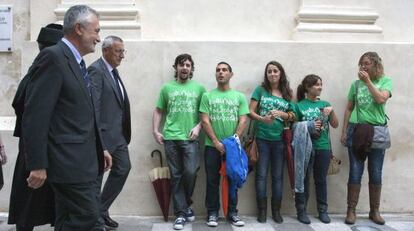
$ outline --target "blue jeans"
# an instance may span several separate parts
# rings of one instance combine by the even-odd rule
[[[354,154],[352,148],[352,139],[353,133],[355,126],[354,124],[349,124],[347,131],[347,139],[348,153],[350,164],[349,176],[348,180],[348,184],[361,184],[361,179],[364,172],[365,161],[359,160]],[[382,184],[382,171],[385,153],[385,149],[372,149],[367,155],[368,166],[369,182],[371,184],[378,185]]]
[[[218,215],[220,207],[220,195],[219,191],[220,187],[220,176],[219,172],[222,160],[225,156],[220,154],[220,153],[216,148],[209,146],[205,146],[205,168],[207,180],[206,191],[206,198],[205,202],[207,210],[208,215]],[[229,194],[228,216],[232,216],[233,214],[237,214],[237,188],[236,191],[236,197],[232,199]]]
[[[271,167],[272,197],[274,199],[280,201],[282,200],[283,186],[283,179],[284,153],[284,145],[283,141],[270,141],[258,138],[257,137],[256,141],[259,153],[259,158],[256,164],[256,174],[255,178],[256,192],[256,198],[261,199],[266,198],[267,186],[267,178],[269,166]]]
[[[174,210],[174,214],[177,216],[184,216],[187,208],[189,207],[192,202],[191,198],[193,194],[195,185],[197,172],[199,168],[199,162],[198,141],[165,140],[164,142],[167,161],[171,175],[171,192],[173,200]]]

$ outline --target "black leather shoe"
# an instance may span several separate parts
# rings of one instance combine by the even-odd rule
[[[103,218],[105,223],[106,228],[113,229],[118,227],[118,223],[112,219],[108,216],[104,216]]]

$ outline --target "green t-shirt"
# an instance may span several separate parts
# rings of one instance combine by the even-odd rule
[[[198,109],[200,104],[200,100],[203,93],[206,92],[205,88],[200,84],[193,80],[188,80],[184,83],[179,83],[175,80],[172,80],[163,85],[157,102],[156,107],[164,111],[166,117],[163,131],[164,139],[167,140],[189,140],[189,134],[192,128],[194,128],[199,122],[199,114]]]
[[[217,89],[216,89],[204,94],[202,97],[199,112],[208,114],[213,130],[217,138],[221,140],[235,134],[238,124],[240,116],[245,115],[249,113],[249,111],[245,95],[242,93],[231,89],[223,92]],[[205,144],[209,146],[214,146],[210,138],[207,135]]]
[[[275,110],[287,112],[288,111],[292,111],[292,106],[289,102],[282,98],[272,95],[266,90],[262,87],[258,86],[254,91],[251,97],[251,99],[258,102],[258,109],[257,113],[261,116],[266,116],[271,110]],[[281,135],[283,131],[284,127],[284,120],[280,118],[276,118],[271,125],[260,121],[255,121],[255,134],[257,138],[273,141],[281,140]]]
[[[321,100],[313,101],[307,99],[303,99],[296,104],[296,108],[295,112],[297,117],[299,121],[309,121],[322,120],[323,124],[320,138],[312,140],[313,148],[317,150],[330,150],[329,127],[329,117],[324,118],[319,108],[324,108],[330,106],[329,102]]]
[[[385,104],[380,104],[376,103],[374,99],[368,89],[368,88],[364,82],[360,80],[356,80],[351,86],[348,95],[348,100],[354,102],[355,106],[352,112],[349,122],[354,123],[368,123],[376,125],[380,125],[386,123]],[[388,90],[391,96],[392,90],[393,87],[391,78],[384,76],[374,81],[373,80],[373,85],[380,90]],[[358,91],[357,98],[358,102],[355,105],[356,84],[358,81]],[[357,110],[358,108],[358,116],[357,114]]]

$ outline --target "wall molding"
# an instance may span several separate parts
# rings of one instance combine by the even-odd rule
[[[382,28],[375,24],[380,15],[372,9],[368,8],[350,7],[322,6],[302,6],[297,15],[296,19],[298,24],[294,31],[296,33],[310,33],[315,34],[319,33],[322,38],[326,33],[328,38],[330,33],[346,33],[361,34],[357,37],[363,37],[364,33],[368,37],[382,38]],[[296,35],[295,37],[305,38],[307,36],[300,36]],[[337,39],[338,35],[334,37]]]
[[[100,24],[101,28],[105,34],[121,34],[123,39],[130,40],[137,40],[141,39],[141,25],[139,21],[139,11],[135,4],[129,3],[90,3],[88,5],[98,11],[100,15]],[[54,12],[59,23],[63,23],[63,18],[66,11],[74,4],[67,3],[63,3],[58,5]]]

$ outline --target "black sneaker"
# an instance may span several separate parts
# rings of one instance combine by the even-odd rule
[[[212,227],[217,227],[218,225],[218,216],[214,214],[212,214],[208,216],[207,223],[206,221],[207,226]]]
[[[232,215],[228,218],[232,225],[236,226],[241,227],[245,225],[245,222],[243,221],[242,220],[239,216],[235,214],[236,215]]]
[[[186,218],[182,216],[178,216],[180,217],[177,217],[175,221],[173,226],[174,230],[180,230],[184,229],[184,226],[186,222]]]
[[[188,207],[186,211],[185,216],[187,222],[191,222],[195,220],[195,216],[194,212],[191,207]]]

